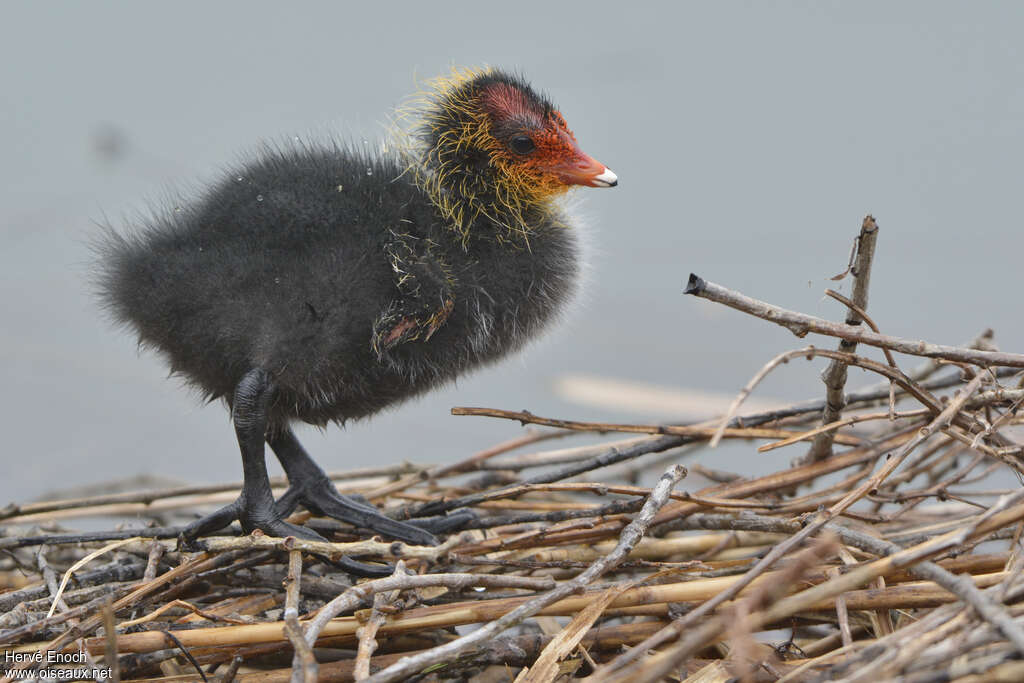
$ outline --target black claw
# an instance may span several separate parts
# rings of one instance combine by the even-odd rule
[[[479,517],[473,510],[463,509],[445,515],[417,518],[407,520],[408,523],[436,534],[446,534],[461,530],[478,521]]]
[[[191,543],[201,536],[209,534],[228,526],[240,518],[241,503],[237,500],[189,524],[182,532],[179,538]]]
[[[206,550],[206,545],[204,542],[194,538],[190,538],[183,532],[178,535],[177,539],[176,550],[180,552],[200,552]]]
[[[277,519],[260,525],[258,528],[265,533],[274,537],[286,537],[291,536],[298,539],[316,541],[328,541],[324,537],[312,530],[305,527],[296,525]]]
[[[376,509],[361,505],[341,495],[330,485],[329,489],[322,488],[312,492],[307,492],[302,502],[326,516],[341,520],[361,528],[365,528],[405,542],[422,545],[438,545],[438,539],[431,533],[410,523],[397,521],[385,516]],[[307,501],[307,497],[313,499]]]
[[[342,556],[337,560],[333,560],[324,557],[320,557],[321,560],[342,570],[349,574],[365,578],[380,578],[391,576],[394,572],[394,567],[387,564],[369,564],[358,561],[346,556]]]
[[[426,518],[443,515],[446,512],[445,501],[431,501],[414,508],[409,514],[415,514],[417,518]]]

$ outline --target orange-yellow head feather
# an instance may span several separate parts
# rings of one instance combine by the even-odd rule
[[[618,183],[615,174],[581,150],[562,115],[547,98],[533,90],[523,79],[494,69],[456,71],[449,77],[434,81],[425,101],[416,111],[419,121],[413,133],[420,145],[411,167],[421,185],[453,228],[467,236],[474,222],[483,216],[506,228],[509,233],[529,236],[532,212],[556,212],[553,201],[574,185],[609,187]]]

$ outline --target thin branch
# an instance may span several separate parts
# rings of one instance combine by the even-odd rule
[[[818,434],[865,422],[890,418],[922,417],[930,414],[926,408],[898,413],[892,413],[888,411],[881,413],[860,414],[849,417],[797,434],[785,439],[758,447],[758,452],[763,453],[790,445],[810,438]]]
[[[719,303],[785,327],[801,338],[812,332],[912,355],[978,365],[984,367],[999,366],[1017,368],[1024,368],[1024,355],[941,345],[923,341],[915,341],[887,335],[878,334],[860,327],[840,324],[812,316],[785,309],[757,300],[703,279],[692,273],[685,293]]]
[[[314,618],[307,623],[304,635],[307,643],[312,646],[325,626],[334,618],[344,612],[354,609],[379,592],[441,586],[454,590],[460,590],[474,586],[537,589],[543,590],[553,588],[554,580],[549,577],[527,577],[503,575],[469,574],[448,573],[444,574],[409,575],[395,575],[362,583],[349,589],[322,607]]]
[[[445,477],[479,469],[481,465],[491,458],[527,445],[567,436],[571,432],[557,431],[538,432],[533,431],[524,435],[484,450],[464,460],[453,463],[449,465],[427,468],[365,493],[364,497],[371,500],[378,500],[427,480],[433,481]]]
[[[685,469],[674,464],[661,478],[636,518],[623,530],[618,544],[612,552],[596,561],[585,571],[554,589],[527,602],[496,620],[461,638],[418,655],[406,658],[367,679],[372,683],[389,683],[403,679],[435,664],[446,661],[467,650],[472,648],[563,598],[581,591],[590,583],[622,562],[644,535],[660,509],[669,500],[669,495],[677,482],[685,475]]]
[[[722,419],[716,432],[709,445],[713,447],[717,444],[721,434],[732,422],[733,416],[745,399],[751,394],[753,390],[771,371],[792,359],[802,357],[809,359],[816,357],[823,357],[842,361],[848,365],[855,365],[882,375],[895,382],[920,401],[933,412],[939,412],[940,403],[924,389],[912,381],[898,370],[854,355],[811,347],[784,352],[778,355],[761,368],[739,393]]]
[[[298,609],[301,592],[302,554],[301,550],[291,550],[289,554],[288,573],[284,581],[286,599],[283,617],[285,625],[284,632],[294,649],[292,676],[292,683],[316,683],[318,676],[318,665],[310,645],[306,643],[298,619]]]
[[[704,439],[716,436],[716,431],[712,427],[693,425],[654,425],[588,422],[541,417],[527,411],[519,411],[474,407],[453,407],[450,414],[458,416],[484,416],[518,421],[523,424],[537,424],[578,431],[590,431],[599,433],[616,432],[677,435]],[[742,439],[769,438],[785,438],[791,435],[784,429],[769,429],[746,427],[725,429],[721,436]],[[855,445],[854,440],[846,439],[847,445]]]
[[[979,389],[986,373],[978,373],[948,404],[931,423],[921,429],[891,457],[883,465],[875,474],[831,507],[829,511],[831,517],[840,514],[869,492],[877,488],[886,477],[899,466],[908,455],[919,445],[952,422],[970,396]]]
[[[358,681],[368,678],[370,674],[370,659],[377,647],[376,633],[386,620],[383,608],[394,603],[400,594],[400,590],[379,592],[374,595],[372,612],[366,621],[357,631],[358,646],[356,659],[353,671],[353,678]],[[398,561],[393,577],[402,577],[407,573],[403,561]]]
[[[118,658],[117,637],[117,629],[115,623],[115,616],[112,606],[113,600],[108,596],[104,604],[102,609],[104,636],[106,641],[105,646],[104,661],[110,672],[107,679],[113,683],[119,683],[121,678],[120,669]]]
[[[535,476],[525,480],[521,484],[536,484],[551,483],[652,453],[659,453],[688,443],[694,439],[687,437],[666,435],[636,441],[625,447],[609,446],[594,456],[561,469]],[[471,494],[448,500],[443,499],[420,505],[404,512],[410,517],[415,517],[439,514],[461,507],[473,506],[486,499],[487,494]]]
[[[848,302],[848,310],[845,322],[851,326],[859,326],[866,317],[871,269],[879,228],[871,215],[864,218],[860,233],[856,241],[856,258],[851,270],[854,277],[853,296]],[[844,406],[844,391],[847,375],[847,365],[837,360],[833,360],[821,375],[826,387],[825,407],[822,413],[821,424],[826,425],[838,421]],[[832,454],[833,431],[825,431],[816,436],[808,452],[807,461],[812,462],[828,457]],[[856,352],[857,343],[846,339],[841,339],[838,346],[838,351],[852,354]],[[877,328],[871,323],[872,329],[877,332]],[[890,365],[895,366],[889,356]]]
[[[11,504],[0,509],[0,520],[43,513],[98,506],[128,503],[141,503],[147,505],[161,499],[236,491],[242,489],[242,481],[222,484],[178,487],[157,490],[137,491],[81,498],[39,502],[20,505]],[[345,472],[332,472],[327,475],[333,481],[338,481],[404,474],[415,471],[416,467],[408,463],[382,467],[356,469]],[[287,480],[283,477],[274,477],[269,481],[273,487],[287,486]]]

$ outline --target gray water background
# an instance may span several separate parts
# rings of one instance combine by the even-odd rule
[[[1007,3],[615,3],[589,2],[445,3],[4,3],[0,8],[0,265],[0,503],[28,500],[55,488],[94,484],[142,473],[200,482],[238,480],[241,471],[231,428],[220,405],[203,406],[130,338],[104,320],[88,288],[88,241],[102,221],[128,226],[149,206],[210,181],[261,140],[329,135],[379,141],[387,113],[425,79],[460,65],[490,64],[518,69],[557,101],[584,149],[619,173],[619,188],[578,192],[592,249],[590,285],[573,316],[526,353],[370,421],[303,435],[308,448],[328,470],[409,460],[451,461],[519,433],[518,424],[447,415],[452,405],[485,405],[581,419],[642,420],[644,415],[568,402],[552,389],[557,376],[580,374],[733,394],[773,354],[806,344],[779,328],[681,295],[690,271],[771,302],[838,320],[845,313],[821,293],[843,266],[864,213],[873,212],[882,228],[872,283],[871,314],[886,333],[957,344],[991,325],[1003,349],[1024,351],[1024,325],[1019,314],[1024,143],[1024,5]],[[801,361],[779,370],[758,393],[788,400],[821,395],[818,367]],[[800,454],[791,449],[758,456],[749,445],[702,455],[711,467],[766,471]],[[874,379],[852,371],[852,386]]]

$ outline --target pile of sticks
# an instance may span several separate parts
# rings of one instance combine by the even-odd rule
[[[692,275],[686,292],[784,326],[800,337],[811,333],[839,338],[837,350],[809,346],[777,355],[743,388],[724,417],[701,424],[609,424],[547,419],[525,412],[462,408],[453,412],[512,419],[533,425],[524,436],[453,464],[406,465],[333,474],[342,492],[357,492],[400,519],[472,509],[477,518],[433,548],[389,542],[328,520],[294,516],[331,540],[322,542],[227,532],[185,549],[176,542],[184,514],[235,498],[239,484],[159,490],[11,506],[0,511],[0,674],[6,682],[64,671],[99,680],[222,681],[587,680],[596,681],[1024,681],[1023,453],[1014,433],[1024,392],[1017,384],[1024,355],[998,352],[988,331],[961,348],[885,336],[867,314],[868,285],[878,226],[870,216],[864,222],[850,261],[851,297],[829,293],[846,307],[844,324],[785,310]],[[824,398],[751,415],[742,404],[764,376],[793,358],[826,358]],[[796,456],[792,465],[765,476],[750,477],[709,468],[709,449],[725,438]],[[379,563],[381,578],[355,579],[337,569],[341,555]],[[98,516],[131,520],[109,532],[74,532],[68,520]],[[539,444],[581,432],[603,434],[601,442],[553,449]],[[881,383],[852,392],[844,386],[850,365],[876,375]],[[882,349],[880,361],[863,356],[864,348]]]

